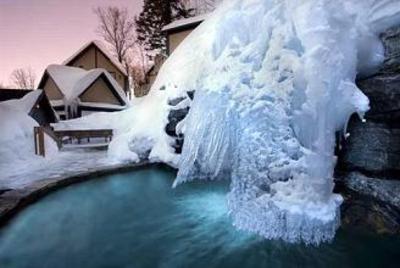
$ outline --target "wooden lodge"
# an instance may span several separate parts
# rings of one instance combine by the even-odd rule
[[[124,66],[116,60],[114,56],[110,54],[108,50],[105,46],[103,42],[96,40],[89,42],[83,46],[75,53],[70,57],[63,62],[62,65],[73,67],[81,68],[88,71],[95,69],[102,69],[107,70],[110,74],[117,82],[127,95],[129,91],[129,82],[128,75]]]
[[[204,14],[189,18],[187,18],[175,21],[163,27],[162,31],[166,34],[167,38],[167,53],[169,57],[174,51],[189,35],[195,29],[207,18],[208,14]]]
[[[108,71],[104,69],[95,69],[88,71],[81,68],[71,67],[60,65],[50,65],[46,70],[39,84],[39,88],[43,89],[48,97],[52,106],[56,111],[60,119],[63,120],[76,118],[90,114],[94,112],[111,112],[120,111],[126,108],[128,104],[127,98],[123,90],[118,83]]]
[[[171,23],[163,27],[162,32],[166,35],[167,39],[167,56],[171,55],[173,52],[189,34],[203,22],[207,15],[199,15],[199,16],[178,20]],[[139,97],[142,96],[147,95],[151,88],[156,78],[161,67],[166,60],[166,56],[162,55],[159,55],[155,57],[153,66],[149,70],[146,74],[146,82],[142,85],[135,91],[135,95]]]

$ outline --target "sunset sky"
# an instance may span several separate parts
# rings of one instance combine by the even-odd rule
[[[132,14],[138,14],[142,6],[142,0],[0,0],[0,83],[8,85],[10,84],[9,78],[12,71],[17,68],[22,67],[32,67],[36,74],[38,81],[48,64],[57,64],[61,63],[87,42],[94,39],[100,39],[95,30],[97,25],[97,19],[93,12],[93,8],[100,6],[114,5],[118,6],[127,7]]]

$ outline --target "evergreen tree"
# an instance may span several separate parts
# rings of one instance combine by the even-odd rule
[[[135,20],[136,22],[136,28],[138,41],[140,42],[148,53],[148,55],[166,51],[166,38],[161,29],[166,25],[177,19],[186,18],[192,16],[193,10],[187,8],[182,0],[144,0],[143,10]]]

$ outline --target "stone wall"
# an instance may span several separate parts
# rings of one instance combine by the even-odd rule
[[[351,136],[342,143],[342,149],[339,154],[339,159],[337,167],[337,191],[341,192],[345,198],[345,202],[342,208],[342,223],[375,231],[381,233],[395,233],[400,234],[400,204],[399,200],[400,194],[400,27],[390,29],[381,35],[385,48],[385,63],[381,70],[375,75],[357,82],[359,88],[369,97],[371,109],[365,116],[366,121],[364,124],[356,115],[351,118],[348,129]]]
[[[388,179],[396,178],[400,178],[400,73],[384,73],[358,82],[358,85],[369,98],[371,109],[365,116],[366,121],[364,124],[357,116],[353,116],[350,122],[348,130],[351,135],[344,144],[340,159],[341,169],[345,171],[357,171],[371,176],[375,176]]]

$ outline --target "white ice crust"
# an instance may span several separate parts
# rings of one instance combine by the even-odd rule
[[[225,2],[181,44],[164,65],[151,91],[165,87],[167,91],[183,92],[192,90],[196,91],[189,115],[181,128],[185,135],[185,141],[179,165],[179,173],[174,185],[195,179],[210,179],[229,178],[231,182],[231,191],[228,196],[230,212],[235,226],[261,235],[269,239],[282,239],[286,241],[313,244],[332,240],[340,223],[340,212],[341,196],[333,193],[333,173],[336,160],[334,153],[335,133],[344,131],[348,120],[354,112],[362,116],[369,108],[369,100],[355,85],[356,76],[368,75],[375,72],[384,59],[384,52],[378,33],[389,27],[399,23],[400,2],[393,0],[337,0],[230,0]]]

